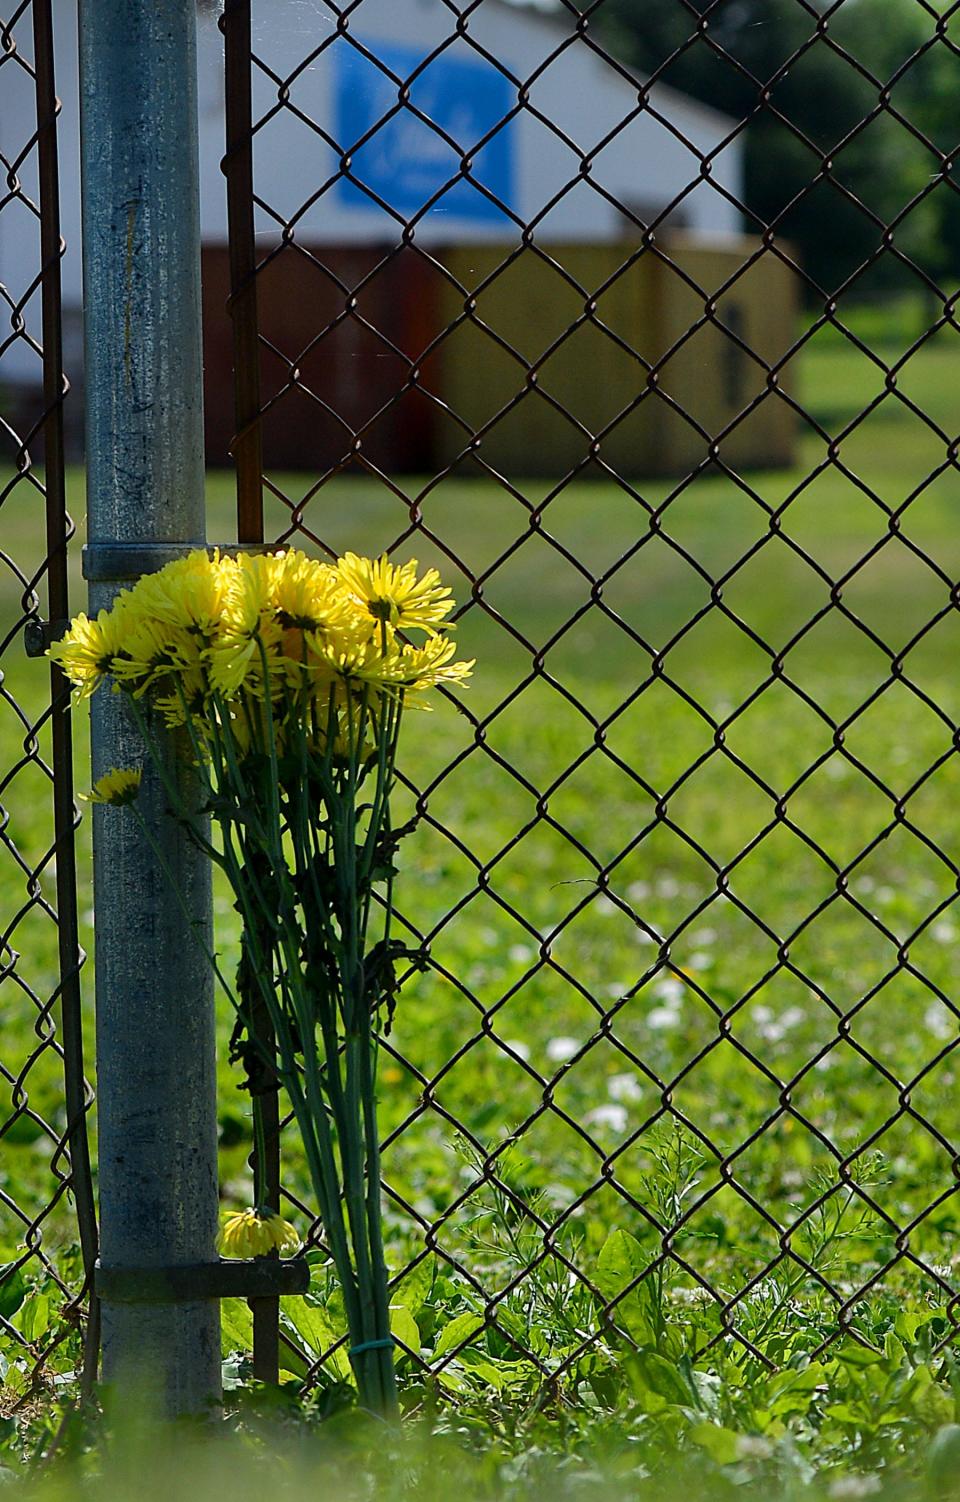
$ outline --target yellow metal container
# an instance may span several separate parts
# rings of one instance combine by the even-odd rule
[[[598,462],[626,475],[689,472],[716,460],[737,469],[786,466],[792,462],[796,423],[778,368],[796,334],[796,274],[752,237],[724,237],[713,242],[675,232],[642,251],[625,244],[526,247],[503,271],[504,246],[447,248],[439,257],[463,291],[450,284],[443,294],[440,323],[460,322],[442,343],[432,383],[462,422],[481,434],[474,452],[488,466],[507,475],[563,475]],[[466,431],[453,420],[441,425],[438,459],[449,464],[467,444]]]

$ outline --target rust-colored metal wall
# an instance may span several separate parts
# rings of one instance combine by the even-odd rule
[[[645,252],[617,276],[631,252],[623,245],[549,247],[549,260],[529,249],[484,288],[502,253],[494,248],[463,248],[446,253],[446,265],[476,296],[477,318],[523,359],[512,357],[474,323],[463,325],[444,346],[442,384],[445,397],[477,429],[493,422],[479,450],[488,464],[509,475],[566,474],[582,461],[598,438],[600,457],[623,475],[684,473],[709,459],[711,440],[720,438],[719,454],[729,464],[747,469],[791,464],[795,429],[794,410],[768,386],[769,366],[785,356],[795,337],[796,308],[795,277],[783,261],[759,252],[759,243],[742,236],[716,247],[676,233],[662,242],[663,256]],[[452,318],[464,300],[450,288],[444,292],[443,320]],[[438,433],[441,462],[452,459],[449,432]],[[746,265],[728,291],[715,295]]]
[[[408,247],[388,258],[386,248],[284,246],[258,275],[262,352],[264,461],[267,468],[325,472],[360,452],[365,462],[395,473],[433,471],[456,461],[476,431],[482,460],[507,475],[563,475],[587,458],[597,438],[600,456],[625,475],[681,473],[704,463],[716,438],[723,461],[740,468],[777,467],[792,462],[796,417],[770,377],[793,341],[796,316],[795,278],[786,264],[744,236],[714,246],[677,232],[617,274],[633,252],[624,244],[523,249],[494,277],[506,254],[502,246],[465,246],[434,252],[435,262]],[[211,464],[226,463],[234,425],[227,247],[204,248],[207,454]]]
[[[431,281],[438,275],[411,249],[396,254],[378,271],[386,250],[375,247],[322,247],[312,251],[286,245],[257,275],[260,328],[263,456],[265,468],[320,472],[345,460],[359,439],[366,460],[397,473],[429,469],[435,442],[429,401],[410,384],[411,366],[436,330],[437,300]],[[235,427],[231,328],[226,309],[230,288],[227,247],[216,245],[203,249],[206,441],[209,464],[226,464]],[[355,296],[355,317],[346,311]]]

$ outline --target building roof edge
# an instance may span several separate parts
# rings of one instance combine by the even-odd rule
[[[734,117],[699,99],[668,84],[655,82],[653,87],[662,101],[674,100],[686,110],[700,115],[705,122],[713,122],[724,136],[738,123]],[[493,0],[493,4],[502,6],[516,13],[524,13],[548,24],[563,23],[565,18],[569,18],[571,12],[558,0]],[[646,85],[650,79],[619,58],[614,61],[640,86]]]

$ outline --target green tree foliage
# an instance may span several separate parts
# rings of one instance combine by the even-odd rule
[[[950,29],[924,0],[718,0],[605,0],[593,24],[640,69],[750,125],[745,134],[745,198],[749,231],[770,223],[784,240],[792,242],[810,278],[829,295],[854,279],[860,291],[918,282],[918,272],[900,258],[905,256],[929,277],[948,280],[960,270],[960,192],[945,176],[941,153],[953,150],[960,135],[960,50],[954,50]],[[884,225],[893,225],[892,244],[884,241]],[[910,126],[933,139],[933,151]],[[952,26],[960,40],[960,20]]]

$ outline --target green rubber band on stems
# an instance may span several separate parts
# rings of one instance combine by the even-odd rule
[[[396,1344],[395,1340],[392,1336],[390,1337],[367,1341],[360,1343],[349,1348],[349,1356],[352,1357],[370,1350],[391,1348]]]

